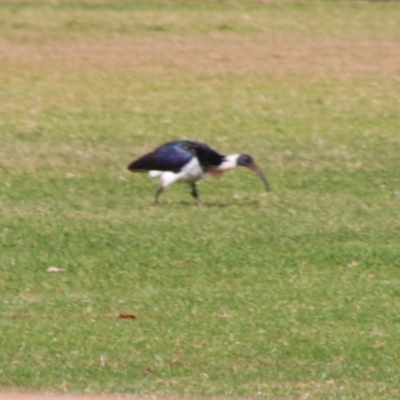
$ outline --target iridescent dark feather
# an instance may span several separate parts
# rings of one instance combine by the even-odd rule
[[[224,157],[206,145],[198,142],[182,140],[167,143],[159,147],[152,152],[147,154],[132,162],[128,167],[129,170],[135,172],[143,172],[151,170],[178,172],[195,156],[197,157],[202,168],[205,172],[210,166],[216,166],[220,164]]]
[[[196,154],[193,148],[196,144],[194,142],[186,141],[176,141],[167,143],[159,147],[152,152],[143,156],[129,164],[128,169],[131,171],[143,172],[151,170],[177,172],[193,158]]]

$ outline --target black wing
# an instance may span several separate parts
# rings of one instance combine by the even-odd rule
[[[196,154],[196,143],[189,141],[173,141],[165,144],[159,147],[152,152],[143,156],[129,164],[128,169],[133,172],[142,172],[151,170],[166,171],[179,172],[183,166],[185,166]]]
[[[196,155],[203,170],[207,171],[209,167],[219,166],[223,162],[225,157],[217,152],[207,145],[199,142],[195,142],[195,147]]]

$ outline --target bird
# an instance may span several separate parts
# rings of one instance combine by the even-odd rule
[[[154,150],[131,162],[127,167],[130,172],[148,172],[149,176],[153,178],[160,178],[160,183],[156,191],[153,204],[158,204],[161,193],[169,186],[174,183],[179,182],[188,183],[191,189],[191,193],[197,205],[201,204],[196,182],[209,176],[216,176],[221,174],[238,166],[247,167],[254,171],[261,179],[265,187],[266,191],[270,191],[270,187],[266,178],[251,156],[247,154],[237,154],[223,155],[219,153],[206,144],[195,141],[187,140],[178,140],[176,141],[168,142],[158,147]]]

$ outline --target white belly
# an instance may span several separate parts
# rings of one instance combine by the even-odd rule
[[[177,175],[179,176],[177,180],[179,182],[194,182],[202,178],[204,174],[204,173],[199,163],[197,158],[193,158]]]
[[[166,187],[176,182],[191,183],[203,178],[205,174],[200,165],[197,158],[194,157],[188,164],[186,164],[180,172],[176,173],[169,171],[149,171],[149,175],[152,177],[160,177],[163,187]]]

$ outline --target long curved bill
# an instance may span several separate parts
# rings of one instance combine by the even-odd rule
[[[263,182],[265,187],[266,191],[271,191],[271,188],[265,176],[260,169],[255,163],[254,163],[249,166],[250,170],[251,169],[256,173]]]

